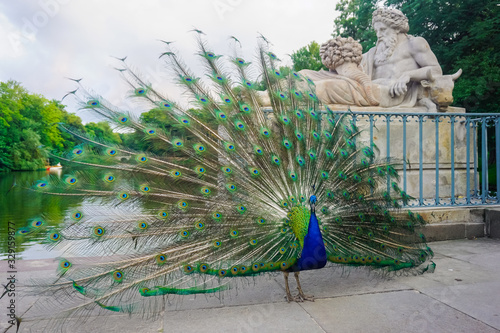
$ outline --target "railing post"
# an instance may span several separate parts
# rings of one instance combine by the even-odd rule
[[[470,194],[471,190],[470,173],[471,175],[470,168],[470,120],[467,116],[465,121],[466,127],[466,203],[468,206],[471,202],[471,196]]]
[[[387,115],[386,116],[386,159],[389,164],[390,161],[390,129],[391,115],[389,114]],[[387,173],[387,192],[389,195],[390,191],[390,175],[391,174]]]
[[[374,124],[374,115],[370,114],[369,117],[370,126],[369,124],[370,134],[370,148],[372,148],[373,150],[374,136],[373,130]]]
[[[353,113],[352,116],[353,126],[356,127],[357,121],[357,117],[358,115]],[[354,136],[353,141],[356,145],[356,137],[355,138]]]
[[[419,178],[419,204],[420,206],[424,206],[423,192],[423,117],[422,115],[418,115],[419,127]]]
[[[436,167],[435,174],[435,205],[439,205],[440,201],[439,196],[439,127],[440,117],[436,115],[435,122],[435,163]]]
[[[371,114],[369,116],[370,126],[369,124],[370,130],[370,149],[373,149],[374,147],[374,135],[373,131],[374,123],[374,116],[375,115]],[[373,188],[370,188],[370,192],[372,195],[374,191]],[[370,176],[372,176],[371,174]]]
[[[473,132],[473,138],[474,166],[474,197],[478,196],[479,189],[478,178],[478,155],[479,157],[477,150],[478,150],[477,143],[477,123],[476,119],[472,122]]]
[[[495,138],[496,158],[495,162],[496,170],[496,193],[497,203],[500,203],[500,169],[499,165],[500,159],[500,128],[499,117],[495,118]]]
[[[451,126],[450,133],[451,138],[450,138],[451,166],[451,184],[450,203],[451,205],[455,205],[455,163],[454,138],[454,134],[455,116],[451,116],[450,119]]]
[[[406,149],[406,128],[407,116],[405,115],[404,114],[402,118],[403,122],[403,189],[406,194],[407,191],[407,168]]]
[[[481,168],[482,172],[481,179],[481,199],[482,203],[485,203],[488,189],[488,172],[487,149],[487,131],[486,126],[487,118],[482,118],[481,131],[481,146],[482,144],[481,151]]]

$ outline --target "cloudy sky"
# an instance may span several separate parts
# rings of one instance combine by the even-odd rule
[[[186,63],[196,71],[200,69],[197,65],[195,33],[189,31],[195,27],[205,32],[207,41],[211,49],[218,54],[232,54],[233,44],[228,37],[233,34],[242,42],[241,52],[244,58],[250,60],[255,59],[258,31],[273,43],[272,50],[287,64],[292,63],[286,55],[306,45],[313,40],[324,43],[333,31],[333,20],[338,14],[335,10],[336,1],[314,0],[175,0],[148,0],[138,1],[110,0],[17,0],[0,2],[0,81],[15,80],[21,82],[30,92],[42,94],[50,99],[60,99],[76,86],[67,77],[84,79],[82,83],[118,105],[123,105],[127,90],[114,68],[120,65],[112,56],[121,57],[128,56],[127,61],[145,75],[155,87],[160,87],[176,100],[180,92],[171,82],[163,63],[158,57],[165,47],[158,39],[171,41]],[[77,112],[76,104],[66,99],[69,112]],[[86,114],[77,113],[85,120],[91,119]]]

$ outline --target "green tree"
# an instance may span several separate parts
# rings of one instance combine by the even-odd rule
[[[92,138],[98,138],[108,143],[113,144],[121,144],[122,140],[119,133],[114,132],[109,123],[105,121],[102,121],[97,123],[91,122],[84,125],[85,130],[88,136]]]
[[[322,63],[320,55],[320,46],[317,42],[313,41],[310,44],[301,48],[292,54],[291,56],[293,63],[293,68],[295,71],[299,71],[303,69],[309,69],[317,71],[321,69],[327,69]]]
[[[60,129],[59,123],[68,123],[75,127],[82,129],[81,120],[76,116],[70,114],[64,110],[64,106],[57,101],[50,101],[40,95],[30,93],[17,82],[9,81],[4,83],[0,82],[0,171],[17,170],[35,170],[44,167],[47,161],[47,151],[61,152],[70,149],[76,144],[75,139]]]
[[[340,12],[340,15],[334,19],[335,32],[331,36],[351,37],[360,42],[363,48],[363,52],[365,52],[375,45],[377,39],[374,31],[371,27],[372,14],[376,7],[378,0],[342,0],[336,4],[336,11]]]
[[[334,19],[335,32],[331,36],[351,37],[360,42],[363,48],[364,53],[376,44],[376,35],[371,26],[372,12],[376,9],[377,0],[341,0],[336,6],[336,11],[340,12],[340,15]],[[322,63],[319,52],[320,46],[317,42],[313,41],[308,45],[303,47],[291,55],[293,63],[293,67],[296,72],[302,69],[309,69],[314,70],[327,69]]]

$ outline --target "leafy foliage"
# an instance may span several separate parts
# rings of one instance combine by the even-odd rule
[[[336,6],[336,10],[340,12],[340,15],[334,20],[335,30],[334,34],[331,36],[351,37],[360,42],[363,48],[363,52],[367,52],[371,47],[375,46],[377,38],[375,33],[371,26],[372,13],[376,8],[377,1],[373,0],[341,0]]]
[[[97,124],[91,123],[84,125],[79,117],[64,110],[64,106],[59,101],[49,100],[40,95],[30,93],[17,82],[12,81],[0,84],[0,171],[19,170],[37,170],[45,167],[47,163],[54,164],[58,162],[56,158],[50,156],[48,152],[60,153],[68,151],[78,143],[74,137],[60,129],[59,123],[63,123],[67,126],[95,137],[99,137],[111,143],[121,143],[121,139],[118,134],[113,132],[108,123],[102,122]]]
[[[139,131],[121,133],[115,132],[108,122],[103,121],[97,123],[91,122],[84,125],[79,117],[64,110],[64,105],[55,100],[50,101],[39,95],[30,93],[17,82],[12,81],[0,84],[0,171],[19,170],[35,170],[44,168],[48,164],[52,165],[57,163],[58,159],[48,153],[65,153],[81,142],[77,138],[58,127],[62,123],[66,127],[90,138],[113,145],[125,145],[136,150],[146,151],[156,155],[163,155],[168,154],[174,157],[183,157],[182,153],[176,152],[153,140],[144,140],[144,133]],[[141,123],[153,126],[168,134],[181,138],[189,144],[195,139],[185,129],[160,109],[152,109],[142,114],[140,118]],[[197,109],[190,109],[189,112],[213,128],[217,125],[210,116]]]
[[[308,45],[301,48],[297,51],[292,54],[291,56],[293,63],[293,68],[295,71],[299,71],[303,69],[309,69],[317,71],[321,69],[327,69],[322,63],[319,51],[320,50],[320,46],[317,42],[313,41]]]
[[[0,83],[0,170],[33,170],[44,167],[47,155],[42,147],[49,147],[60,151],[72,146],[72,142],[62,135],[57,123],[63,121],[68,121],[81,126],[81,120],[67,117],[68,113],[62,109],[61,105],[54,101],[50,101],[39,95],[29,93],[18,83],[11,80],[6,83]]]

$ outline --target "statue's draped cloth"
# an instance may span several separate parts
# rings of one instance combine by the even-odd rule
[[[316,93],[319,99],[326,104],[335,104],[365,106],[370,106],[366,93],[362,85],[358,82],[338,74],[334,71],[328,71],[322,70],[318,71],[308,70],[301,70],[300,73],[308,77],[315,83]],[[379,100],[381,107],[415,107],[421,86],[418,82],[411,81],[408,85],[407,93],[400,96],[391,97],[389,93],[389,87],[395,81],[384,79],[372,80],[372,86],[375,97]],[[372,48],[368,52],[364,54],[360,65],[365,73],[371,78],[373,78],[374,56],[376,48]]]

